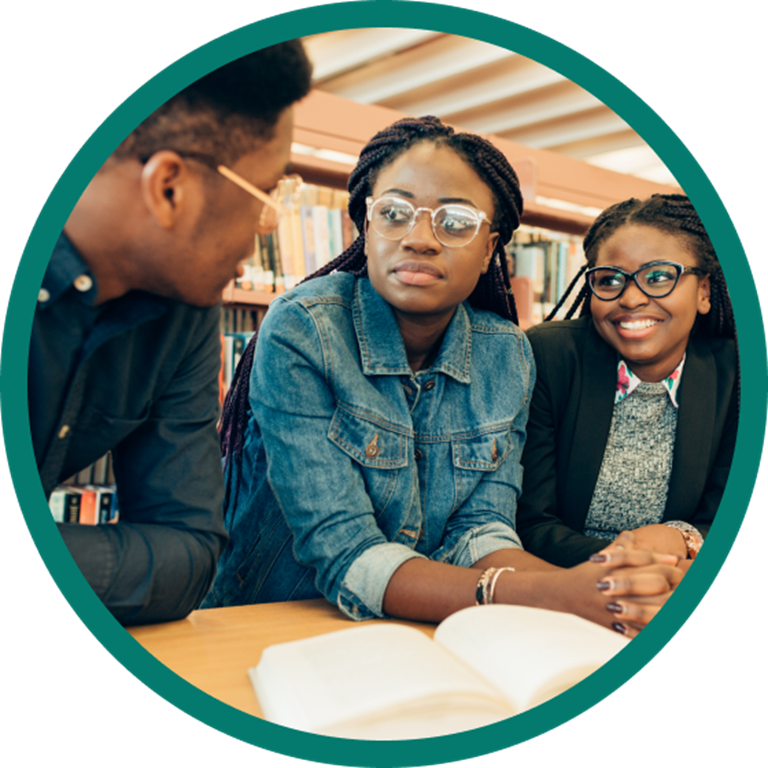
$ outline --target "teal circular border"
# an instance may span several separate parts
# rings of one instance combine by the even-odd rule
[[[340,765],[399,766],[429,765],[469,758],[506,748],[546,732],[585,711],[628,680],[662,648],[686,620],[706,592],[726,558],[746,512],[757,474],[765,431],[768,384],[764,327],[754,282],[739,238],[722,202],[700,166],[669,127],[640,98],[589,59],[538,32],[488,14],[430,3],[408,2],[404,19],[392,19],[392,2],[348,2],[293,11],[248,25],[210,42],[172,64],[126,99],[97,129],[73,159],[50,194],[30,234],[10,295],[2,346],[1,404],[8,462],[18,499],[36,546],[64,596],[89,629],[120,663],[165,699],[197,719],[233,737],[288,756]],[[28,419],[27,384],[28,350],[37,292],[56,240],[70,212],[88,182],[125,135],[148,114],[189,83],[220,66],[251,51],[289,39],[332,30],[384,26],[428,29],[473,38],[507,48],[556,70],[595,95],[631,125],[658,154],[686,190],[705,223],[721,261],[735,308],[741,355],[742,413],[733,465],[720,510],[702,553],[663,611],[626,650],[580,684],[555,699],[510,720],[470,732],[433,739],[391,742],[367,742],[328,738],[282,728],[229,707],[182,680],[141,647],[113,618],[88,586],[65,547],[52,520],[37,474]]]

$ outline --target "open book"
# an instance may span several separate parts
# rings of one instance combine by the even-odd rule
[[[270,646],[263,653],[258,666],[248,671],[266,719],[281,725],[318,734],[356,739],[408,739],[438,736],[479,727],[507,718],[548,700],[585,678],[630,642],[618,634],[571,614],[518,606],[494,605],[468,608],[453,614],[439,625],[432,640],[417,629],[392,623],[360,626],[307,639]]]

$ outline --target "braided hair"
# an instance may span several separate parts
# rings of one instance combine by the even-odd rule
[[[349,198],[348,211],[360,234],[346,251],[305,279],[309,280],[337,271],[348,272],[356,276],[367,275],[364,227],[367,212],[365,199],[370,195],[380,172],[414,145],[424,142],[451,148],[475,170],[491,191],[495,203],[491,231],[499,234],[489,268],[481,277],[467,301],[475,308],[491,311],[517,324],[518,319],[514,298],[511,292],[505,247],[520,223],[523,205],[518,177],[504,155],[488,141],[476,134],[458,133],[435,117],[404,118],[376,134],[364,148],[348,182]],[[255,334],[243,354],[235,372],[224,405],[220,428],[222,453],[225,459],[226,494],[224,507],[228,506],[230,482],[233,469],[241,464],[244,437],[250,410],[248,398],[249,382],[256,342]]]
[[[623,226],[632,224],[652,227],[680,238],[695,257],[699,267],[708,273],[710,280],[710,312],[706,315],[699,315],[693,332],[732,338],[736,337],[733,310],[721,267],[714,249],[704,226],[688,198],[680,194],[655,194],[644,200],[632,198],[609,207],[596,218],[586,235],[583,244],[587,262],[579,272],[546,320],[553,319],[585,271],[595,265],[600,245]],[[580,309],[579,317],[591,315],[591,292],[586,280],[565,317],[569,319]]]

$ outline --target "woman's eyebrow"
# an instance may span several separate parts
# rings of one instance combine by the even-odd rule
[[[396,194],[400,196],[409,198],[413,199],[415,196],[414,194],[408,191],[397,188],[391,188],[382,192],[381,196],[392,194]]]
[[[452,203],[457,204],[463,204],[474,208],[478,207],[470,200],[465,198],[439,198],[439,202],[442,204],[448,204]]]
[[[475,208],[477,207],[471,200],[464,198],[442,197],[437,199],[440,204],[448,204],[452,203],[457,204],[464,204]],[[415,199],[415,195],[411,192],[397,188],[392,188],[384,191],[381,196],[390,194],[394,194],[411,199]]]

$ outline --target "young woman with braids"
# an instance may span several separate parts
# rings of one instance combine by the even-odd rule
[[[731,465],[738,420],[739,386],[737,347],[732,308],[720,265],[705,229],[688,198],[681,195],[655,195],[645,200],[631,199],[608,208],[595,221],[583,241],[587,263],[568,291],[585,271],[586,281],[563,322],[546,322],[528,331],[538,370],[523,460],[524,472],[523,493],[518,506],[518,531],[527,550],[552,563],[570,567],[603,550],[620,531],[633,531],[623,544],[691,559],[695,557],[717,510]],[[581,308],[579,320],[569,319]]]
[[[343,255],[271,305],[257,339],[242,358],[225,411],[222,428],[227,492],[225,519],[231,538],[204,607],[325,597],[353,619],[387,616],[436,621],[477,601],[519,603],[572,611],[608,626],[616,622],[608,607],[618,594],[638,594],[620,631],[632,633],[650,619],[681,576],[674,558],[659,558],[647,552],[626,553],[624,568],[587,564],[566,572],[523,552],[514,527],[515,502],[521,485],[520,458],[534,373],[529,344],[518,328],[502,249],[519,223],[522,202],[517,177],[501,153],[478,135],[457,134],[434,118],[404,119],[376,135],[363,151],[349,182],[349,212],[362,234]]]

